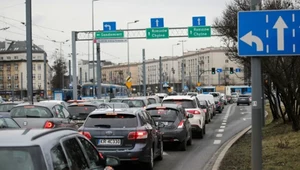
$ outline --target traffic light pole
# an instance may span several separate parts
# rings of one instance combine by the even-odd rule
[[[220,87],[220,72],[218,72],[218,84]]]

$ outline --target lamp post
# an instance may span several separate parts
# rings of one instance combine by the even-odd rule
[[[95,96],[95,52],[94,43],[93,41],[92,43],[92,58],[93,62],[92,60],[93,72],[93,88],[94,86],[93,91],[93,96]],[[96,1],[100,1],[98,0],[92,0],[92,31],[95,31],[94,30],[94,2]],[[92,34],[92,37],[94,42],[95,37],[94,32]]]
[[[175,82],[174,73],[175,75],[174,61],[173,56],[174,58],[174,47],[180,45],[180,43],[176,43],[178,44],[173,44],[172,47],[172,72],[173,86],[173,91],[175,87]]]
[[[178,41],[182,44],[182,57],[184,54],[184,42],[186,42],[186,40],[180,40],[182,41]]]
[[[128,76],[131,76],[130,69],[130,59],[128,58],[130,58],[129,43],[129,33],[128,29],[129,31],[129,26],[130,24],[134,24],[140,21],[138,20],[136,20],[132,22],[128,22],[127,25],[127,53],[128,67],[128,71],[127,72]]]

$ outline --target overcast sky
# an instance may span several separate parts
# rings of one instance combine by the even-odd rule
[[[102,25],[104,21],[117,21],[117,29],[126,29],[127,22],[137,20],[141,21],[130,25],[130,28],[150,28],[150,18],[163,17],[165,27],[183,27],[192,26],[192,16],[206,16],[206,24],[211,25],[216,17],[222,16],[221,15],[226,3],[230,0],[125,0],[100,0],[95,3],[95,29],[102,29]],[[49,57],[59,46],[59,43],[55,43],[50,40],[61,41],[71,40],[71,31],[92,30],[92,0],[32,0],[33,36],[34,43],[37,45],[43,45]],[[151,40],[130,40],[130,60],[138,62],[142,59],[142,49],[146,48],[146,58],[157,58],[160,56],[172,56],[172,45],[178,43],[179,40],[188,40],[184,44],[184,49],[189,51],[210,46],[222,46],[219,38],[211,37],[213,38],[196,38],[198,39],[179,38]],[[0,0],[0,29],[6,27],[10,27],[8,30],[0,31],[0,42],[5,39],[20,40],[25,40],[25,26],[20,23],[25,21],[25,5],[24,0]],[[102,44],[102,59],[106,60],[110,60],[117,63],[122,62],[127,62],[127,48],[126,43],[120,43],[116,44]],[[78,42],[76,51],[80,54],[79,58],[84,59],[88,59],[88,42]],[[65,56],[71,52],[71,43],[69,42],[62,46]],[[176,46],[174,49],[174,55],[179,55],[183,52],[181,46]]]

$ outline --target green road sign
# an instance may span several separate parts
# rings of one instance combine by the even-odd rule
[[[209,26],[197,26],[193,27],[188,27],[188,37],[190,38],[205,37],[211,37],[211,27]]]
[[[105,31],[103,32],[96,32],[95,34],[95,38],[98,39],[108,39],[112,38],[110,39],[119,38],[124,38],[124,31]]]
[[[149,39],[164,39],[169,38],[169,28],[164,28],[164,27],[162,28],[147,28],[146,31],[146,38]]]

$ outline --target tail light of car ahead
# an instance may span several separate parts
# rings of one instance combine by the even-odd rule
[[[184,126],[184,120],[182,120],[179,124],[177,128],[183,128]]]
[[[206,113],[207,111],[207,109],[201,109]]]
[[[49,121],[46,121],[45,125],[44,123],[44,128],[47,129],[55,128],[53,127],[55,126],[53,122]]]
[[[148,132],[146,131],[136,131],[134,132],[130,132],[128,135],[128,140],[132,140],[147,139],[148,137]]]
[[[202,114],[197,110],[188,110],[187,112],[191,113],[192,114]]]
[[[221,102],[218,102],[218,105],[221,105]]]
[[[83,135],[90,140],[92,137],[90,133],[88,132],[81,131],[78,133]]]

